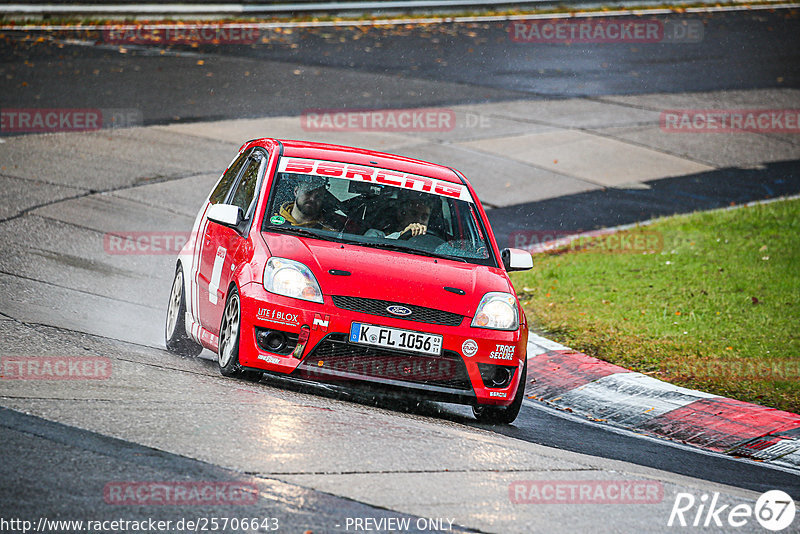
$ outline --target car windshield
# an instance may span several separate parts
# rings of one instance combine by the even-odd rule
[[[427,177],[372,167],[328,161],[282,157],[267,206],[262,231],[293,233],[316,238],[485,265],[497,266],[474,202],[466,186]]]

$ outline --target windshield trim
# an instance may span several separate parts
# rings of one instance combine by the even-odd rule
[[[475,230],[480,232],[487,257],[462,256],[439,253],[429,250],[375,241],[362,241],[344,236],[355,236],[359,234],[349,234],[344,232],[298,226],[275,225],[270,220],[269,208],[276,209],[275,202],[282,174],[307,174],[309,173],[287,171],[282,161],[289,159],[301,160],[309,158],[298,158],[280,154],[278,163],[270,177],[268,197],[263,209],[261,231],[295,235],[299,237],[385,250],[458,262],[497,268],[498,264],[497,257],[476,201],[464,179],[455,172],[461,183],[446,182],[452,185],[460,185],[470,200],[458,198],[429,191],[424,192],[446,199],[450,202],[464,202],[468,216],[474,219],[478,226]],[[314,174],[326,179],[349,180],[341,176],[329,176],[321,174]],[[408,189],[389,183],[380,183],[376,185],[400,189]],[[351,165],[341,161],[329,161],[337,164]],[[327,161],[329,160],[309,160],[313,161]],[[376,166],[372,169],[382,170]],[[437,179],[429,178],[431,180],[442,181]],[[356,182],[360,180],[350,180]]]

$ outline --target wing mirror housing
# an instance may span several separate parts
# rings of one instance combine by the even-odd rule
[[[244,219],[244,215],[242,209],[237,206],[225,204],[215,204],[209,207],[207,214],[209,220],[230,228],[238,229]]]
[[[520,249],[506,248],[501,251],[502,262],[507,272],[530,270],[533,266],[533,262],[532,255],[528,252]]]

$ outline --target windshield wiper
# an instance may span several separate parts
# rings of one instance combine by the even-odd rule
[[[429,257],[433,257],[469,263],[466,259],[459,257],[408,247],[393,243],[365,241],[342,238],[344,237],[322,235],[302,227],[292,226],[272,226],[267,228],[263,231],[274,231],[295,234],[319,239],[348,244],[404,252]]]
[[[391,250],[403,252],[430,257],[434,257],[469,263],[466,259],[455,256],[446,255],[424,250],[398,245],[398,244],[382,242],[353,242],[353,244],[357,244],[369,247],[381,248]]]
[[[331,241],[337,241],[337,239],[332,236],[322,235],[302,227],[294,226],[270,226],[263,230],[266,231],[274,231],[280,233],[293,233],[298,235]]]

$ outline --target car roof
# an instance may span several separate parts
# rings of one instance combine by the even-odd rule
[[[402,156],[348,146],[314,142],[282,139],[263,138],[250,142],[259,145],[277,141],[283,145],[283,155],[295,157],[333,161],[377,167],[425,176],[455,183],[461,183],[462,181],[458,174],[451,168],[430,162]]]

